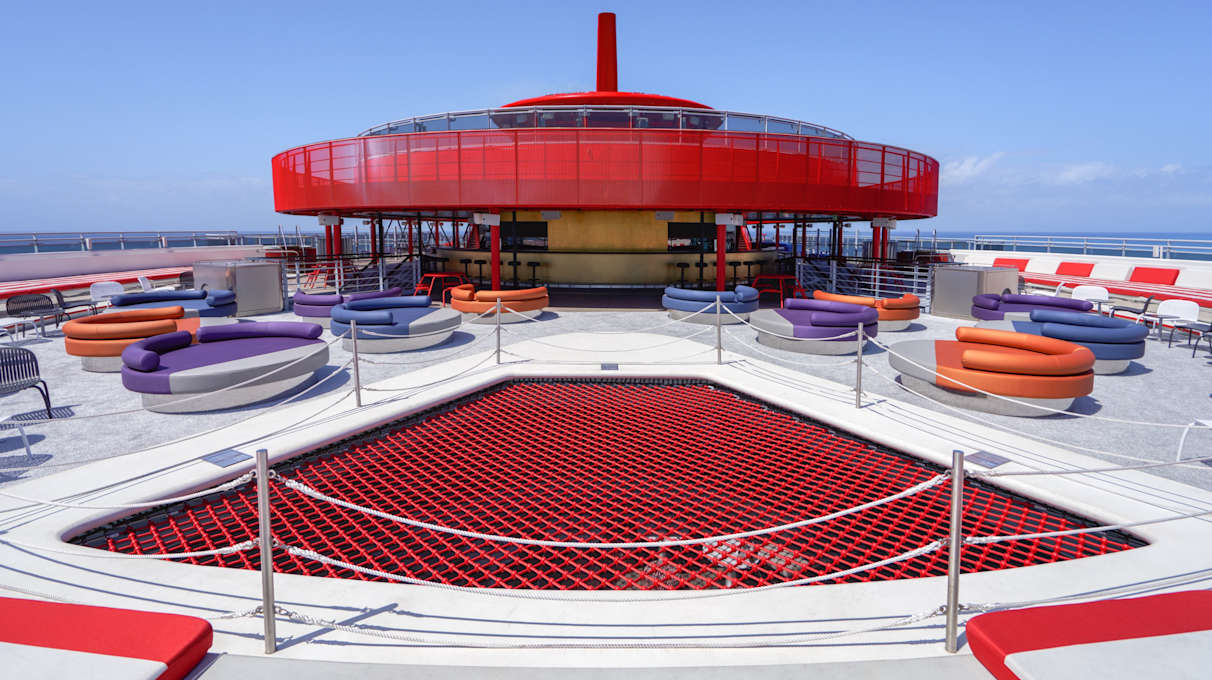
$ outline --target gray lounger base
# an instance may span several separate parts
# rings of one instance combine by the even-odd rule
[[[758,343],[777,349],[808,354],[825,355],[842,355],[857,352],[857,341],[854,339],[830,341],[807,338],[803,339],[791,339],[783,337],[758,329],[757,334]],[[845,330],[839,328],[839,335]],[[851,335],[858,335],[855,331]]]
[[[142,394],[142,405],[148,410],[161,413],[188,413],[228,409],[253,404],[273,398],[298,393],[318,380],[314,370],[307,373],[279,380],[243,386],[202,396],[187,394]],[[188,397],[195,397],[183,402]]]
[[[309,317],[296,315],[297,317],[297,321],[317,324],[321,326],[326,330],[330,328],[331,317]]]
[[[123,366],[122,356],[118,355],[109,357],[81,357],[81,363],[83,371],[102,373],[120,373]]]
[[[952,406],[999,415],[1022,417],[1039,417],[1053,415],[1052,411],[1032,407],[1026,404],[1032,404],[1050,409],[1067,410],[1074,402],[1075,398],[1052,399],[1013,397],[1017,402],[1027,402],[1022,404],[991,397],[980,393],[960,392],[940,387],[932,383],[913,376],[902,373],[899,378],[903,385],[913,391],[945,404]]]
[[[539,310],[521,311],[513,312],[505,311],[500,316],[500,323],[504,324],[530,321],[538,319],[542,314],[544,310]],[[495,314],[488,314],[484,316],[468,313],[464,315],[466,320],[471,323],[482,324],[493,324],[497,323]]]
[[[358,338],[358,353],[378,354],[417,350],[434,346],[448,341],[455,331],[452,329],[444,333],[436,333],[415,337],[402,336],[398,337],[369,339],[365,338]],[[353,352],[353,338],[343,338],[341,347],[347,351]]]
[[[879,320],[878,323],[880,332],[892,332],[905,330],[914,322],[911,320]]]
[[[690,312],[670,309],[669,314],[671,319],[681,321],[706,325],[716,325],[716,317],[714,309],[700,312]],[[720,320],[720,325],[727,325],[736,324],[749,320],[749,313],[740,313],[735,316],[723,310]]]
[[[1121,373],[1127,370],[1132,361],[1131,359],[1114,360],[1106,359],[1103,359],[1094,361],[1093,372],[1097,375],[1105,375]]]

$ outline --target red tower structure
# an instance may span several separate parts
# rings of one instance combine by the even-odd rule
[[[746,220],[764,220],[766,225],[788,225],[804,235],[808,224],[933,217],[937,212],[939,163],[927,155],[894,146],[859,141],[828,127],[786,118],[718,110],[688,99],[618,90],[615,15],[603,12],[598,19],[596,90],[547,95],[516,101],[499,108],[418,116],[375,126],[357,136],[296,147],[272,158],[275,209],[284,213],[369,219],[468,224],[473,213],[494,213],[502,217],[486,248],[451,237],[449,247],[436,241],[431,246],[450,261],[491,258],[491,271],[500,273],[502,253],[534,263],[532,274],[551,284],[658,285],[705,277],[713,269],[716,288],[724,286],[730,253],[738,264],[762,265],[779,257],[780,249],[744,251]],[[873,254],[887,253],[883,244]]]

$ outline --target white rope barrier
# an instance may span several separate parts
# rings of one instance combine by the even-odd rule
[[[556,349],[579,352],[602,353],[613,353],[639,351],[644,351],[668,346],[685,340],[689,340],[713,329],[710,325],[704,327],[686,336],[676,336],[665,342],[642,347],[628,347],[620,349],[613,348],[609,349],[579,348],[551,343],[535,338],[528,338],[509,329],[502,329],[508,334],[520,338],[522,342],[532,342],[536,344]]]
[[[524,545],[559,548],[598,549],[633,549],[684,546],[722,542],[771,534],[821,523],[880,506],[911,496],[941,484],[949,479],[949,474],[943,473],[889,496],[828,514],[767,528],[707,537],[661,541],[619,542],[571,542],[506,536],[458,529],[403,517],[346,501],[325,494],[299,481],[277,476],[283,485],[307,496],[349,509],[410,526],[467,538]]]
[[[423,364],[430,364],[447,360],[457,355],[466,353],[473,347],[494,336],[496,332],[490,332],[477,337],[471,342],[454,347],[432,348],[445,352],[443,354],[435,355],[424,353],[414,354],[420,358],[414,361],[386,361],[368,358],[364,353],[360,353],[359,360],[370,365],[403,366]]]
[[[1159,427],[1205,429],[1212,429],[1210,425],[1203,425],[1168,423],[1161,423],[1108,417],[1091,414],[1083,414],[1070,411],[1043,406],[986,391],[967,384],[950,376],[944,376],[936,370],[927,367],[903,355],[892,350],[891,347],[873,338],[869,338],[872,343],[886,350],[891,356],[895,356],[920,369],[971,391],[1004,401],[1052,413],[1116,423]]]
[[[129,560],[136,559],[180,559],[211,556],[220,556],[242,552],[258,547],[260,539],[254,539],[215,549],[174,553],[156,553],[134,554],[113,552],[101,549],[67,550],[17,541],[4,536],[0,536],[0,542],[32,551],[66,555],[77,557]]]
[[[793,336],[789,336],[755,326],[750,322],[737,315],[726,307],[722,308],[735,318],[742,324],[751,328],[758,332],[766,334],[783,339],[801,341],[835,341],[850,340],[856,338],[857,329],[857,325],[846,333],[835,336],[820,338],[802,338]]]
[[[1150,520],[1059,531],[1012,535],[1004,535],[969,537],[964,539],[965,544],[978,545],[989,544],[1010,541],[1057,537],[1090,533],[1098,533],[1193,518],[1212,514],[1212,510],[1203,510],[1195,512],[1175,515]]]
[[[655,594],[651,591],[613,591],[609,594],[598,596],[581,596],[572,591],[489,589],[448,584],[410,577],[365,567],[329,557],[315,551],[287,545],[281,546],[289,554],[335,567],[399,582],[445,590],[503,598],[533,600],[611,603],[653,602],[709,599],[762,592],[770,590],[807,585],[837,579],[906,561],[938,550],[948,544],[946,540],[940,539],[903,553],[878,561],[830,573],[748,588],[715,589],[706,591],[678,592]]]
[[[758,343],[746,343],[742,341],[744,347],[768,358],[797,365],[819,367],[832,367],[845,365],[854,363],[855,359],[847,358],[841,361],[821,362],[804,361],[800,357],[806,356],[801,353],[793,353],[789,356],[780,357],[762,349]],[[731,331],[740,329],[731,328],[727,329],[729,338],[735,340],[741,340]]]
[[[468,374],[494,359],[494,355],[490,354],[479,362],[468,368],[455,374],[427,383],[396,388],[379,388],[363,386],[362,391],[393,393],[402,392],[410,392],[399,396],[404,397],[410,397],[429,387],[454,380]]]
[[[349,633],[425,646],[507,649],[577,649],[581,648],[596,649],[744,648],[798,646],[839,638],[878,632],[915,623],[941,615],[941,608],[894,620],[890,622],[862,628],[805,635],[798,632],[764,635],[761,640],[741,640],[739,635],[723,636],[701,636],[704,640],[697,642],[664,640],[660,641],[647,641],[659,636],[637,636],[626,638],[603,636],[616,641],[604,642],[583,641],[567,642],[516,642],[471,640],[462,635],[455,640],[442,640],[361,625],[349,625],[313,617],[277,606],[276,614],[293,622]],[[550,635],[529,635],[525,637],[557,638]],[[795,636],[776,640],[770,638],[776,637]]]
[[[223,484],[201,491],[186,495],[138,503],[106,505],[91,505],[36,499],[0,490],[0,495],[27,503],[74,509],[137,509],[181,502],[235,488],[246,483],[255,477],[255,473],[251,471]],[[9,512],[31,506],[22,506],[18,508],[10,508],[0,509],[0,512]]]

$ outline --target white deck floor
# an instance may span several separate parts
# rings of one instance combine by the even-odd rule
[[[35,459],[27,459],[16,429],[0,429],[0,485],[49,473],[84,462],[147,448],[231,423],[259,411],[274,407],[272,403],[211,414],[169,415],[141,412],[69,422],[33,424],[26,427]],[[1193,359],[1189,344],[1170,347],[1151,336],[1146,356],[1122,375],[1096,376],[1094,393],[1075,404],[1075,413],[1115,419],[1187,424],[1197,419],[1212,419],[1212,357],[1203,344]],[[1124,465],[1130,460],[1097,453],[1102,451],[1159,461],[1174,460],[1182,430],[1063,415],[1026,419],[970,412],[967,418],[1052,440],[1079,452]],[[17,344],[35,351],[50,389],[56,415],[86,416],[140,408],[140,397],[123,389],[119,375],[82,372],[78,358],[64,354],[62,337],[52,329],[45,340],[30,334]],[[541,322],[506,325],[502,341],[505,347],[520,340],[571,332],[613,331],[648,328],[668,321],[664,311],[557,311],[546,312]],[[430,350],[368,357],[361,370],[364,385],[494,346],[493,325],[464,324],[450,342]],[[787,367],[789,374],[800,372],[852,385],[856,375],[852,357],[807,356],[757,345],[753,329],[732,326],[723,331],[725,349]],[[954,414],[904,391],[886,379],[895,376],[882,349],[868,346],[863,386],[866,393],[884,395]],[[882,334],[879,339],[887,343],[916,338],[953,338],[954,329],[968,322],[926,315],[908,331]],[[0,418],[42,418],[41,399],[33,389],[0,400]],[[1152,473],[1212,490],[1212,467],[1206,470],[1164,467]],[[713,346],[715,329],[696,324],[672,324],[654,331],[673,337],[689,337]],[[1212,456],[1212,431],[1192,429],[1186,439],[1183,457]],[[344,369],[312,394],[349,390],[353,384],[349,369]],[[330,367],[343,365],[351,356],[337,344],[331,347]],[[684,359],[714,363],[714,352]],[[259,320],[297,319],[289,313],[255,318]],[[601,335],[602,347],[610,347],[610,335]]]

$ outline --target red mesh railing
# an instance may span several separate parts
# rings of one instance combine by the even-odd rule
[[[504,130],[472,130],[361,137],[313,144],[281,152],[272,161],[276,211],[306,214],[393,211],[408,209],[565,208],[570,209],[773,210],[865,216],[929,217],[937,214],[939,162],[923,154],[887,145],[841,139],[727,131],[546,128]]]
[[[347,501],[415,519],[471,531],[558,541],[615,542],[693,538],[754,530],[826,514],[891,495],[938,475],[938,468],[705,383],[517,382],[475,396],[448,409],[395,425],[278,467],[280,474]],[[464,586],[540,589],[690,589],[751,587],[831,573],[898,555],[947,535],[949,485],[945,483],[913,496],[825,523],[769,535],[711,544],[649,549],[566,549],[504,544],[415,528],[318,501],[275,483],[272,532],[280,541],[358,565],[420,579]],[[255,488],[249,486],[125,520],[76,541],[128,554],[210,549],[254,538],[257,531]],[[963,547],[965,572],[1011,568],[1116,552],[1143,544],[1121,533],[1105,532]],[[1092,524],[985,484],[969,482],[965,490],[964,531],[973,536],[1074,529]],[[945,550],[843,578],[847,582],[887,580],[946,574]],[[369,577],[278,552],[274,566],[282,572],[341,578]],[[251,569],[260,567],[255,550],[184,562]]]

